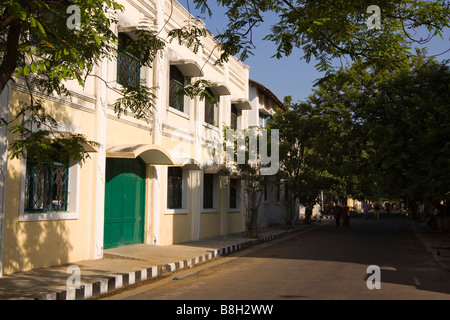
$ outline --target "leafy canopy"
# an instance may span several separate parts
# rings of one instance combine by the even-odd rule
[[[273,57],[280,58],[291,55],[295,47],[301,49],[304,54],[301,58],[308,62],[313,59],[318,61],[317,68],[322,71],[332,72],[333,60],[344,57],[354,60],[358,58],[365,58],[367,62],[378,67],[391,68],[403,63],[408,63],[412,47],[416,44],[425,44],[435,36],[443,37],[443,31],[449,27],[450,10],[448,1],[404,0],[389,1],[383,0],[375,2],[380,10],[380,29],[371,27],[373,12],[367,12],[368,8],[375,3],[370,0],[323,0],[319,1],[299,0],[264,0],[248,1],[216,0],[217,5],[225,8],[229,22],[225,30],[216,36],[223,44],[224,49],[222,59],[226,59],[227,54],[239,55],[243,59],[253,52],[254,46],[251,32],[261,24],[269,13],[274,13],[278,18],[271,27],[271,33],[264,38],[278,45]],[[215,14],[206,0],[193,0],[198,9],[211,15]],[[419,28],[427,32],[426,38],[416,32]]]
[[[83,160],[90,156],[81,146],[86,145],[95,146],[99,144],[94,141],[89,141],[82,135],[74,135],[67,137],[58,133],[58,124],[35,93],[70,97],[70,93],[66,86],[68,80],[77,81],[80,86],[84,86],[88,77],[98,77],[109,87],[108,81],[95,73],[95,68],[102,59],[117,60],[119,40],[112,27],[117,22],[116,14],[125,8],[114,0],[0,0],[0,93],[10,80],[23,82],[30,91],[30,98],[27,103],[23,103],[12,121],[2,120],[2,125],[9,125],[10,131],[16,133],[17,139],[11,143],[12,157],[22,157],[27,150],[33,150],[36,157],[44,161],[56,139],[65,146],[73,158]],[[168,42],[177,39],[195,51],[199,49],[199,39],[209,33],[203,28],[199,28],[192,22],[180,29],[170,31],[167,40],[160,37],[160,31],[145,27],[133,31],[135,39],[121,48],[139,60],[140,66],[152,67],[155,58],[160,50],[164,49]],[[118,116],[130,113],[136,118],[147,119],[151,116],[155,98],[154,88],[147,87],[142,83],[122,84],[120,91],[121,96],[114,104],[114,110]],[[197,81],[191,86],[187,86],[182,94],[205,97],[205,81]],[[74,12],[79,13],[79,24],[74,28],[69,24],[75,21]],[[80,10],[75,11],[67,10],[72,5]]]

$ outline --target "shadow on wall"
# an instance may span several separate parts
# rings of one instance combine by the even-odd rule
[[[9,274],[38,268],[63,264],[69,262],[69,257],[73,247],[70,241],[69,220],[23,221],[19,221],[20,200],[21,186],[21,165],[22,159],[11,159],[11,155],[8,151],[8,164],[6,180],[5,209],[3,241],[3,253],[2,262],[3,274]],[[73,122],[67,108],[59,103],[48,101],[46,108],[58,122],[69,124]],[[10,110],[11,110],[10,119],[14,118],[14,110],[17,110],[21,102],[27,99],[26,95],[14,90],[11,91]],[[11,143],[16,136],[10,133],[8,138]]]
[[[64,264],[68,262],[70,252],[73,248],[69,241],[69,231],[64,220],[40,221],[19,221],[19,212],[20,174],[11,166],[9,166],[7,181],[8,188],[5,206],[5,219],[4,232],[3,255],[3,273],[8,274],[48,266]]]

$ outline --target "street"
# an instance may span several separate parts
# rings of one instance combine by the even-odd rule
[[[431,254],[414,234],[410,221],[383,216],[380,220],[359,218],[350,220],[350,228],[336,227],[334,222],[324,222],[292,236],[265,243],[219,259],[204,265],[181,271],[168,277],[102,298],[110,300],[286,300],[299,299],[314,300],[329,299],[346,300],[350,299],[363,300],[450,299],[450,274],[441,268],[433,259]],[[370,285],[368,279],[375,279],[375,274],[369,266],[379,267],[379,289]]]

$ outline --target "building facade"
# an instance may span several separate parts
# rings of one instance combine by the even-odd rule
[[[288,191],[282,179],[278,179],[274,176],[267,176],[267,183],[264,189],[258,215],[259,217],[258,226],[262,228],[274,225],[284,224],[289,221],[290,209]],[[278,109],[284,109],[284,105],[272,91],[259,82],[249,79],[249,98],[251,106],[248,117],[248,123],[249,127],[256,127],[261,129],[265,128],[271,118]]]
[[[32,92],[44,101],[46,109],[58,122],[60,132],[80,133],[100,144],[98,148],[89,148],[90,158],[82,163],[71,160],[55,159],[55,165],[39,166],[29,157],[22,159],[11,159],[7,144],[15,137],[2,126],[0,151],[0,275],[77,261],[102,258],[105,249],[139,243],[165,245],[216,235],[243,231],[245,227],[244,206],[239,180],[228,178],[224,161],[222,139],[224,126],[243,129],[257,123],[252,97],[253,84],[249,79],[249,68],[233,56],[222,66],[213,65],[219,55],[214,38],[203,37],[203,47],[197,52],[175,42],[170,43],[157,56],[151,68],[142,67],[125,52],[121,52],[116,61],[105,59],[99,63],[94,72],[99,77],[88,77],[85,87],[69,82],[70,99],[57,96],[47,96],[39,92]],[[117,15],[118,24],[113,29],[120,39],[133,40],[133,31],[143,23],[159,31],[163,39],[171,29],[181,27],[193,17],[177,1],[161,0],[121,1],[125,9]],[[143,81],[147,86],[156,88],[155,108],[147,119],[138,120],[131,115],[118,118],[113,109],[122,81]],[[20,103],[29,101],[29,93],[24,83],[19,79],[14,83],[10,83],[0,96],[1,116],[12,119]],[[212,85],[208,89],[216,100],[216,104],[197,98],[176,99],[175,92],[186,84],[186,77],[208,80]]]

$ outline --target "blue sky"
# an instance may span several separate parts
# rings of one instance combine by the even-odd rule
[[[254,55],[242,62],[250,66],[250,78],[261,83],[271,90],[281,100],[286,96],[291,95],[294,102],[301,100],[305,100],[312,91],[314,81],[320,78],[322,74],[316,71],[315,63],[312,59],[309,64],[301,58],[303,54],[301,50],[297,49],[288,57],[284,57],[281,59],[272,58],[276,51],[276,45],[269,41],[263,41],[262,39],[266,34],[270,33],[270,26],[276,21],[274,15],[265,17],[265,22],[253,31],[253,40],[256,47],[253,51]],[[200,18],[206,23],[206,27],[214,34],[224,30],[228,22],[223,9],[210,6],[213,11],[213,16],[210,18],[207,13],[203,14],[195,10],[195,6],[190,2],[189,8],[192,14]],[[450,48],[450,34],[448,32],[444,34],[444,39],[436,38],[427,44],[430,55],[440,54]],[[450,51],[444,54],[439,56],[437,60],[450,59]],[[180,1],[182,5],[186,6],[187,1]]]

